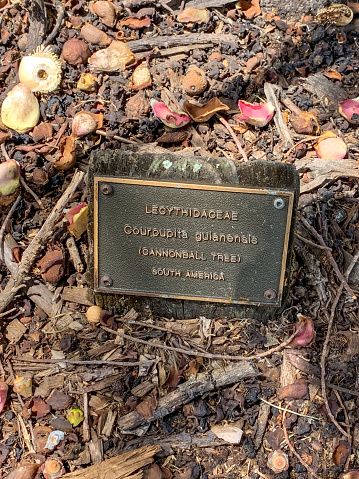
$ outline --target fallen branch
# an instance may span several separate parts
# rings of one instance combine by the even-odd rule
[[[81,469],[64,475],[62,479],[92,479],[96,478],[117,479],[141,479],[143,476],[141,469],[154,462],[153,458],[155,454],[161,450],[161,447],[157,445],[148,445],[138,449],[124,453],[118,456],[113,457],[98,464],[89,467],[85,469]]]
[[[241,145],[239,140],[237,136],[228,122],[223,118],[220,115],[216,114],[216,116],[225,127],[228,131],[232,137],[243,159],[243,161],[247,162],[248,160],[247,154],[245,152]]]
[[[8,305],[13,299],[22,284],[26,282],[26,278],[37,256],[49,238],[53,233],[54,228],[63,213],[64,208],[84,178],[84,172],[76,172],[73,177],[71,182],[51,212],[40,230],[24,252],[20,263],[19,264],[16,277],[12,277],[7,284],[4,290],[0,295],[0,313],[4,311]]]
[[[274,117],[274,121],[277,128],[279,134],[283,142],[283,148],[286,150],[293,146],[293,140],[289,129],[283,117],[278,100],[276,96],[274,88],[276,87],[277,89],[280,88],[267,82],[264,85],[264,92],[268,101],[272,103],[275,108],[276,113]]]
[[[132,367],[141,365],[144,363],[139,361],[131,362],[120,361],[102,360],[82,360],[60,359],[37,359],[24,357],[14,356],[13,355],[12,360],[17,360],[17,361],[34,363],[41,364],[55,364],[64,363],[72,365],[88,365],[92,366],[95,365],[118,366],[119,367],[130,366]]]
[[[131,412],[119,419],[118,423],[121,433],[142,435],[147,430],[150,423],[159,419],[175,411],[176,409],[209,391],[212,391],[231,384],[237,383],[243,379],[257,376],[259,374],[255,367],[248,361],[241,361],[220,369],[216,369],[211,372],[197,374],[192,378],[181,384],[172,392],[163,397],[158,401],[158,405],[153,414],[152,418],[148,419],[142,416],[136,411]]]

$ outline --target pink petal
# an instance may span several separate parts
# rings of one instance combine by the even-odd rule
[[[0,381],[0,414],[4,408],[6,402],[8,390],[8,387],[6,383],[2,381]]]
[[[178,128],[187,124],[192,120],[187,115],[174,112],[169,109],[164,102],[158,101],[153,98],[150,102],[154,113],[156,117],[160,119],[165,125],[171,128]]]
[[[297,316],[299,321],[296,323],[295,328],[296,332],[300,326],[302,326],[300,331],[294,338],[289,345],[294,348],[299,348],[308,346],[312,344],[315,339],[316,334],[314,328],[313,322],[311,318],[303,315],[299,313]]]
[[[73,223],[73,219],[75,215],[79,213],[82,209],[83,208],[87,206],[87,205],[88,204],[84,203],[71,208],[66,214],[65,217],[68,221],[70,225]]]
[[[359,124],[359,100],[357,99],[349,99],[339,103],[339,112],[345,119],[351,123],[355,124]],[[356,113],[357,117],[353,119],[353,115],[355,115]]]
[[[271,102],[260,104],[252,104],[245,101],[239,100],[238,105],[241,110],[242,116],[237,118],[238,121],[244,121],[254,126],[263,127],[268,124],[274,115],[275,109]]]
[[[10,159],[0,164],[0,193],[4,195],[10,195],[16,189],[19,184],[20,178],[20,165],[16,160]]]
[[[338,136],[334,133],[330,131],[327,131],[321,135],[314,146],[315,149],[319,158],[327,160],[339,160],[345,158],[347,154],[347,147],[343,139]]]

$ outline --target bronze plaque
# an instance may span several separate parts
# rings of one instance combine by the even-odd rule
[[[294,196],[292,191],[249,188],[180,182],[106,177],[94,177],[94,288],[96,292],[124,294],[238,304],[267,305],[280,307],[282,299]]]

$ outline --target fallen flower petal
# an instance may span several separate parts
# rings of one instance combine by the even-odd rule
[[[0,193],[5,196],[9,195],[15,191],[19,184],[20,180],[20,166],[18,162],[12,159],[4,162],[0,164]]]
[[[287,454],[280,450],[275,450],[270,453],[268,457],[267,465],[272,471],[276,473],[280,473],[288,469],[289,465],[289,462]]]
[[[68,230],[72,236],[73,235],[76,239],[79,239],[83,233],[87,230],[88,218],[88,207],[89,206],[85,205],[80,209],[81,210],[73,215],[71,224],[68,226]]]
[[[190,117],[189,117],[183,113],[177,113],[172,111],[168,108],[164,102],[153,99],[150,102],[154,113],[156,117],[160,119],[165,125],[171,128],[179,128],[187,124],[191,121]]]
[[[177,20],[182,23],[207,23],[209,20],[210,14],[209,16],[209,11],[206,9],[200,9],[189,7],[179,13],[177,17]]]
[[[0,414],[4,408],[6,402],[8,390],[8,387],[6,383],[2,381],[0,381]]]
[[[355,124],[359,124],[359,98],[355,98],[357,99],[350,99],[343,101],[339,103],[339,113],[350,123]]]
[[[315,149],[319,158],[329,160],[335,160],[344,159],[347,154],[347,147],[345,143],[342,138],[341,138],[333,132],[327,131],[321,135],[318,140],[314,146]]]
[[[67,420],[75,427],[76,427],[83,421],[84,417],[83,411],[79,409],[73,409],[68,413]]]
[[[70,225],[72,224],[74,220],[74,216],[78,214],[82,209],[83,208],[87,206],[86,202],[76,206],[72,208],[66,213],[65,217],[68,221]]]
[[[303,315],[299,313],[297,315],[298,321],[295,326],[295,331],[298,331],[299,328],[301,328],[298,334],[294,338],[289,345],[294,348],[298,348],[305,347],[310,345],[314,342],[316,334],[314,328],[313,322],[311,318]]]
[[[260,104],[252,104],[245,101],[239,100],[238,105],[241,111],[242,116],[237,118],[238,121],[244,121],[254,126],[263,127],[267,125],[274,115],[275,109],[271,102]]]

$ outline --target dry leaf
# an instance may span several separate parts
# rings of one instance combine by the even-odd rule
[[[339,467],[345,466],[344,465],[351,451],[351,447],[349,443],[346,441],[340,440],[339,443],[333,452],[332,459],[335,465]]]
[[[138,414],[139,414],[147,419],[149,419],[153,418],[154,410],[155,412],[158,403],[157,400],[155,391],[153,391],[150,397],[146,400],[140,403],[136,406],[136,410]]]
[[[88,61],[91,66],[96,70],[101,71],[124,71],[127,67],[135,62],[136,58],[128,46],[124,42],[118,41],[112,41],[109,47],[105,49],[99,50],[92,55]]]
[[[205,122],[209,120],[216,112],[229,110],[229,106],[223,103],[217,98],[213,98],[206,103],[200,106],[184,100],[183,107],[185,111],[194,121],[199,122]]]
[[[157,141],[155,142],[164,144],[173,143],[180,143],[186,140],[189,136],[188,132],[182,131],[174,132],[165,133],[160,137],[155,140]]]
[[[43,140],[47,140],[51,138],[53,135],[53,128],[51,124],[49,123],[40,123],[39,125],[35,126],[32,132],[32,136],[35,143],[39,142]]]
[[[247,19],[252,19],[257,16],[261,14],[261,11],[260,4],[259,0],[241,0],[236,4],[236,8],[242,11]]]
[[[64,273],[64,258],[62,250],[60,248],[55,246],[48,250],[44,256],[38,263],[40,270],[42,278],[47,282],[52,283],[56,283],[60,280]]]
[[[60,170],[67,170],[73,167],[76,162],[76,146],[75,142],[76,140],[73,136],[69,136],[64,139],[61,145],[60,150],[60,155],[59,159],[55,162],[54,166]]]
[[[318,133],[320,128],[318,121],[315,115],[309,112],[302,112],[298,115],[290,115],[290,122],[296,133],[301,134],[307,134],[309,135]]]
[[[243,433],[242,429],[237,426],[229,424],[224,424],[226,425],[215,425],[211,426],[211,431],[218,437],[229,443],[234,444],[239,444],[243,435]]]
[[[165,382],[162,386],[163,389],[167,389],[172,390],[176,388],[179,384],[181,380],[183,371],[183,369],[181,369],[177,370],[174,366],[171,366],[169,374]]]
[[[296,381],[292,384],[281,388],[278,395],[279,399],[309,399],[309,395],[308,384],[307,380],[301,378]]]
[[[125,106],[125,110],[126,116],[129,119],[140,120],[138,119],[145,118],[150,108],[150,103],[146,96],[146,93],[142,90],[128,100]]]
[[[132,29],[138,29],[142,28],[147,27],[151,24],[151,19],[147,16],[141,18],[140,19],[135,17],[130,17],[120,21],[121,26],[126,26]]]

